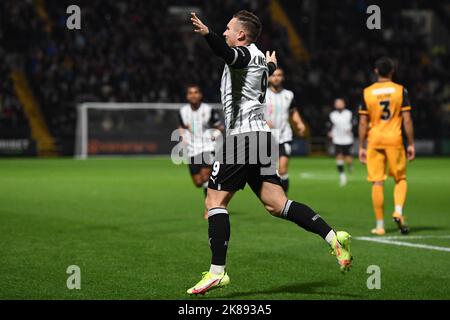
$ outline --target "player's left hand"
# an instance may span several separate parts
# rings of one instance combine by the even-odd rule
[[[414,145],[409,145],[407,148],[407,157],[408,161],[413,161],[415,157],[415,149]]]
[[[267,64],[271,62],[275,64],[277,66],[278,66],[277,61],[276,55],[276,51],[274,51],[271,53],[268,51],[266,51],[266,60]]]
[[[191,17],[190,19],[194,27],[194,32],[201,34],[203,36],[207,35],[209,33],[209,29],[197,16],[195,12],[191,12]]]

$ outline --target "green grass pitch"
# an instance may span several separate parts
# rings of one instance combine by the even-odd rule
[[[186,165],[174,166],[168,158],[108,158],[83,161],[70,159],[28,160],[0,160],[0,299],[304,299],[450,299],[450,251],[450,219],[450,158],[417,159],[408,168],[409,191],[404,211],[412,230],[409,237],[392,240],[414,245],[407,246],[358,240],[354,237],[368,236],[374,222],[370,198],[370,185],[365,179],[365,168],[357,162],[346,187],[340,189],[333,158],[308,158],[292,159],[290,167],[291,187],[290,198],[311,205],[336,229],[349,231],[353,236],[354,267],[347,275],[340,274],[335,258],[329,255],[325,242],[317,236],[300,229],[292,223],[271,217],[248,188],[236,195],[229,208],[232,228],[227,268],[232,281],[228,287],[213,291],[202,297],[190,298],[184,292],[199,280],[202,272],[208,269],[210,256],[207,235],[207,223],[203,218],[203,192],[193,187]],[[393,181],[388,180],[385,189],[387,236],[399,236],[391,219]],[[81,268],[81,290],[68,290],[66,268],[75,264]],[[369,290],[367,267],[376,264],[381,269],[381,289]]]

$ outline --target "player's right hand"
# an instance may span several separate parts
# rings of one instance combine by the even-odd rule
[[[362,148],[359,148],[359,159],[361,163],[366,164],[367,162],[367,153],[366,149]]]
[[[195,12],[191,12],[191,19],[190,19],[194,27],[194,32],[199,33],[203,36],[207,35],[209,33],[209,29],[197,16]]]

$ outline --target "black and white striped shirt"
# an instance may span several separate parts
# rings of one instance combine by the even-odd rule
[[[294,94],[291,90],[283,89],[279,92],[275,92],[268,88],[266,96],[266,119],[271,122],[272,126],[272,132],[280,144],[287,142],[292,141],[293,137],[293,133],[290,124],[289,120],[290,114],[295,109],[295,105]]]
[[[211,129],[217,128],[221,123],[218,113],[205,103],[201,103],[200,107],[196,110],[192,108],[190,104],[183,105],[179,113],[180,126],[185,129],[184,132],[184,137],[187,144],[187,156],[192,157],[204,152],[209,152],[214,151],[214,142],[212,139],[212,133]]]

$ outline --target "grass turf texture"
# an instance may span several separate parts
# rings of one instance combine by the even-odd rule
[[[191,299],[184,292],[199,280],[202,272],[209,268],[210,254],[207,239],[207,223],[203,218],[203,192],[193,187],[186,166],[175,166],[166,158],[141,159],[96,159],[81,161],[68,159],[34,160],[0,160],[0,299]],[[270,217],[247,186],[244,191],[237,193],[229,208],[232,228],[227,267],[232,281],[228,287],[210,292],[200,299],[228,298],[235,299],[450,299],[450,252],[437,251],[354,240],[352,244],[355,258],[353,270],[348,274],[340,275],[335,258],[329,255],[325,242],[317,236],[302,230],[292,223]],[[290,198],[311,205],[336,229],[349,231],[353,236],[368,236],[374,221],[370,198],[370,185],[365,179],[365,168],[357,162],[346,187],[340,189],[333,159],[291,159],[290,171],[291,183]],[[405,211],[411,228],[411,236],[430,235],[450,235],[450,159],[422,159],[415,160],[408,168],[409,190]],[[385,188],[387,235],[399,235],[391,221],[393,183],[390,179]],[[365,272],[370,264],[381,267],[381,290],[368,290],[366,284],[369,275]],[[67,290],[68,265],[78,265],[81,269],[81,290]],[[412,243],[450,247],[450,238],[408,239]]]

